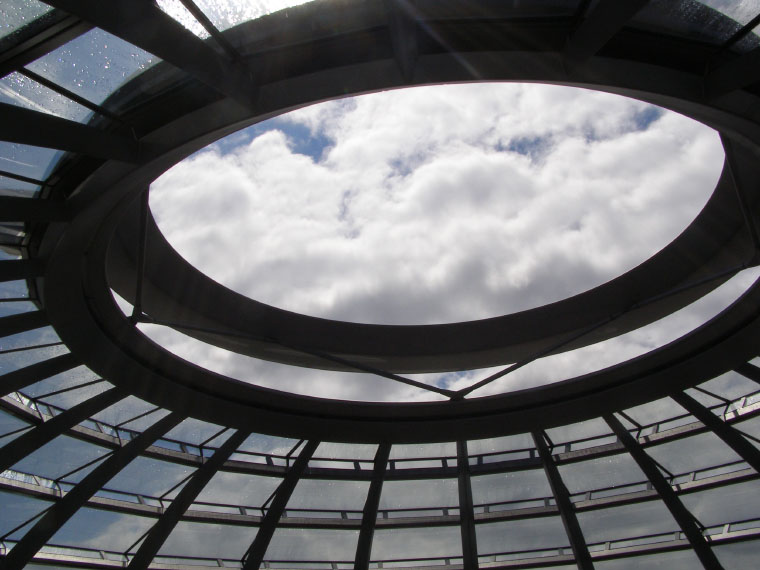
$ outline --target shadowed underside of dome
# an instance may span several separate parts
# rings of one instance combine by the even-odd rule
[[[760,539],[760,365],[760,290],[753,283],[760,235],[757,224],[760,141],[760,6],[756,2],[604,0],[481,1],[317,0],[279,11],[290,3],[179,0],[152,2],[76,0],[0,0],[0,387],[0,568],[279,568],[283,569],[476,568],[753,568]],[[422,85],[488,81],[542,82],[621,94],[684,114],[718,131],[727,160],[706,207],[672,243],[630,271],[587,292],[547,305],[493,318],[438,325],[388,326],[319,319],[258,303],[219,285],[185,262],[163,238],[148,208],[148,187],[173,165],[222,137],[309,104],[351,95]],[[163,327],[207,344],[220,359],[230,354],[335,374],[358,373],[371,389],[397,385],[435,393],[436,401],[390,403],[333,399],[316,385],[297,394],[279,390],[277,382],[249,384],[185,361],[143,335],[144,327]],[[475,391],[564,353],[605,363],[552,384],[489,396]],[[659,326],[699,302],[685,329],[631,360],[609,366],[593,348],[616,337]],[[491,368],[465,387],[456,379],[430,383],[422,375]]]

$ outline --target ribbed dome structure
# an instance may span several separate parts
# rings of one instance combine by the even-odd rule
[[[755,567],[760,540],[760,284],[751,285],[713,318],[673,342],[627,362],[535,388],[488,396],[427,385],[442,400],[396,403],[343,401],[244,384],[181,359],[147,338],[137,325],[158,324],[235,353],[289,365],[339,372],[358,371],[385,382],[420,384],[411,374],[503,367],[474,386],[487,384],[540,358],[588,346],[656,322],[757,266],[760,237],[760,4],[753,1],[573,0],[316,0],[280,10],[286,3],[207,0],[0,0],[0,461],[0,568],[180,568],[375,569],[382,568],[743,569]],[[389,326],[334,321],[283,311],[225,289],[184,261],[161,235],[148,206],[149,184],[185,157],[228,134],[311,103],[388,89],[476,81],[543,82],[622,94],[684,114],[719,131],[726,157],[722,175],[706,207],[676,240],[633,270],[584,293],[541,307],[490,319],[440,325]],[[133,308],[125,316],[114,299],[114,292]]]

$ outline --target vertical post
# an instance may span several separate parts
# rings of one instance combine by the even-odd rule
[[[384,478],[386,471],[391,445],[384,443],[379,445],[375,455],[372,478],[364,506],[361,526],[355,558],[354,570],[368,570],[370,560],[372,543]]]
[[[684,393],[680,393],[670,396],[675,401],[693,415],[728,445],[754,469],[760,474],[760,451],[746,439],[736,430],[719,418],[713,413],[690,396]]]
[[[574,506],[570,500],[569,493],[562,480],[542,432],[533,432],[532,436],[540,457],[553,494],[578,567],[581,570],[593,570],[593,563],[575,513]]]
[[[668,481],[666,481],[653,459],[648,456],[639,443],[613,414],[605,414],[604,419],[647,477],[684,533],[699,559],[706,570],[724,570],[704,538],[696,520],[682,503]]]
[[[311,440],[306,443],[293,465],[286,474],[277,490],[273,500],[260,526],[256,536],[250,548],[242,570],[258,570],[263,560],[272,537],[275,531],[277,524],[298,481],[305,470],[311,457],[318,446],[320,442]]]
[[[78,404],[47,421],[40,424],[0,448],[0,473],[9,468],[22,459],[74,426],[125,397],[125,393],[117,388],[113,388]]]
[[[161,419],[126,444],[115,451],[43,515],[6,556],[4,570],[20,570],[28,564],[39,550],[97,491],[122,469],[160,437],[178,424],[184,418],[181,414],[174,412]]]
[[[230,436],[208,461],[201,465],[149,532],[147,536],[130,562],[127,568],[134,569],[147,569],[149,565],[179,521],[180,517],[184,514],[213,476],[224,463],[242,444],[249,435],[248,431],[237,431]]]
[[[457,441],[457,460],[459,503],[460,521],[464,570],[478,570],[478,555],[473,506],[470,469],[467,441]]]

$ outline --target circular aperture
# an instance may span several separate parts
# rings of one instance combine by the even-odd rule
[[[155,181],[151,188],[151,207],[161,231],[182,256],[214,280],[257,301],[297,313],[350,322],[409,325],[470,321],[517,312],[561,300],[606,282],[641,263],[670,242],[697,216],[715,187],[723,165],[723,151],[716,131],[675,113],[628,98],[575,88],[534,84],[467,84],[406,89],[328,102],[292,112],[230,136],[184,160]]]

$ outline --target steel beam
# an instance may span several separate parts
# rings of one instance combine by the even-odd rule
[[[181,422],[184,416],[180,413],[174,412],[161,419],[120,448],[115,451],[43,515],[6,556],[4,570],[20,570],[26,566],[45,543],[105,484],[157,439]]]
[[[212,88],[249,108],[253,108],[259,91],[248,70],[240,64],[231,63],[218,55],[211,47],[158,8],[153,2],[142,0],[109,0],[108,9],[104,9],[101,0],[45,0],[49,4],[75,15],[176,66]]]
[[[45,326],[49,323],[45,310],[37,310],[4,317],[0,318],[0,338],[32,330]]]
[[[74,39],[91,30],[93,26],[80,20],[79,18],[65,14],[60,13],[51,17],[51,22],[43,28],[0,54],[0,77],[4,76],[43,56]]]
[[[391,446],[390,444],[383,443],[378,446],[374,460],[372,477],[364,507],[360,531],[355,558],[354,570],[368,570],[370,561],[371,551],[379,504]]]
[[[741,55],[718,66],[707,74],[704,81],[705,96],[709,99],[713,99],[729,93],[733,91],[747,87],[760,81],[760,47]]]
[[[44,268],[44,263],[39,259],[20,259],[18,260],[8,260],[0,261],[0,282],[33,278],[42,275]]]
[[[707,570],[722,570],[723,568],[705,539],[698,523],[694,517],[686,508],[680,500],[668,481],[666,481],[653,459],[648,456],[639,443],[613,414],[604,414],[604,419],[644,473],[653,486],[683,532],[703,566]]]
[[[15,222],[19,221],[36,222],[41,222],[64,221],[71,217],[64,201],[60,200],[39,199],[1,196],[0,199],[0,222]]]
[[[568,58],[577,62],[585,61],[594,55],[642,8],[647,4],[648,0],[601,0],[596,6],[581,22],[577,29],[572,34],[565,48],[565,53]]]
[[[213,456],[200,467],[182,489],[150,531],[129,564],[128,568],[146,570],[149,565],[181,518],[213,476],[230,456],[239,448],[248,436],[250,432],[242,431],[236,431],[225,442],[221,447],[217,449]]]
[[[258,570],[263,560],[272,537],[283,512],[297,483],[307,466],[309,461],[319,444],[319,441],[311,440],[306,442],[293,465],[286,474],[277,490],[274,498],[265,516],[254,540],[249,550],[243,566],[243,570]]]
[[[457,458],[460,523],[463,559],[463,570],[478,570],[478,556],[473,505],[469,459],[466,441],[457,441]]]
[[[385,4],[388,15],[388,23],[393,54],[403,78],[407,82],[412,82],[414,71],[418,56],[418,47],[416,33],[416,20],[410,3],[403,0],[385,0]]]
[[[29,385],[41,380],[66,371],[81,364],[80,358],[71,353],[69,353],[46,360],[31,365],[5,374],[0,377],[0,397],[7,395],[8,393],[20,390]]]
[[[690,396],[684,393],[676,393],[670,397],[695,417],[720,438],[754,469],[760,474],[760,451],[736,430]]]
[[[5,103],[0,103],[0,122],[3,126],[0,132],[0,140],[79,153],[98,158],[118,160],[125,162],[137,162],[139,157],[139,143],[135,140],[117,135],[73,121],[38,111],[28,109]]]
[[[89,418],[95,414],[124,398],[126,394],[118,388],[112,388],[80,403],[66,411],[38,425],[0,448],[0,473],[11,467],[26,456],[33,452],[74,426]]]
[[[553,494],[579,570],[593,570],[593,563],[575,513],[575,509],[570,499],[569,493],[560,475],[547,444],[543,433],[534,431],[532,436],[540,457]]]

